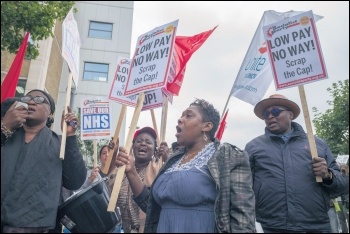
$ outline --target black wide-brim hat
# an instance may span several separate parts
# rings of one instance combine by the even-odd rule
[[[268,98],[261,101],[257,103],[254,109],[254,112],[257,117],[263,120],[264,120],[262,113],[265,109],[271,106],[283,106],[287,108],[289,110],[293,112],[293,120],[297,118],[298,117],[300,113],[300,109],[298,105],[294,102],[289,100],[284,96],[280,94],[273,94]]]

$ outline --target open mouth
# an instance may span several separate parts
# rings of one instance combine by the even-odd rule
[[[180,127],[176,126],[176,132],[175,137],[178,137],[179,135],[182,131]]]
[[[179,133],[182,131],[180,127],[176,126],[176,130],[178,134]]]
[[[34,108],[30,107],[28,108],[28,112],[34,112],[36,110]]]
[[[148,151],[144,148],[140,148],[138,151],[140,155],[140,152],[142,154],[146,154],[147,152]]]

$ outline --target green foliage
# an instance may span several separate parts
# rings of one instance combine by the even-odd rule
[[[334,155],[338,155],[340,154],[345,155],[349,154],[349,79],[337,82],[332,84],[332,88],[328,88],[327,91],[330,92],[333,98],[333,101],[326,101],[333,108],[328,110],[323,114],[318,112],[317,108],[313,107],[313,112],[315,113],[315,117],[313,123],[316,129],[316,134],[327,141]]]
[[[55,24],[55,20],[63,20],[69,11],[74,6],[74,1],[1,1],[1,50],[16,54],[23,40],[25,32],[30,32],[31,38],[34,42],[34,44],[28,43],[26,56],[35,59],[39,54],[37,41],[43,40],[49,37],[53,37],[52,28]]]

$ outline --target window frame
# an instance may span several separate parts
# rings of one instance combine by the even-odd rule
[[[104,39],[108,40],[112,40],[113,27],[113,23],[102,22],[98,21],[90,21],[89,24],[88,37],[91,38]],[[103,36],[100,34],[101,32],[104,33],[110,33],[110,37]],[[105,26],[109,26],[111,27],[110,31],[107,29],[102,28]],[[96,24],[97,27],[92,29],[92,24]],[[92,32],[96,34],[99,34],[97,35],[92,34]],[[98,26],[102,26],[103,27],[98,27]]]
[[[83,81],[91,81],[104,82],[108,82],[109,69],[109,65],[111,65],[107,63],[93,62],[84,61],[83,75],[82,78]],[[86,73],[93,73],[98,74],[98,73],[102,74],[106,74],[106,80],[96,79],[92,79],[86,78]],[[106,65],[107,67],[106,71],[100,70],[87,70],[86,65]],[[102,76],[100,76],[93,76],[98,78]]]
[[[19,77],[18,82],[16,86],[15,97],[23,97],[25,93],[27,83],[27,79],[20,78]],[[22,93],[18,92],[18,89],[21,89],[22,87],[23,91]]]

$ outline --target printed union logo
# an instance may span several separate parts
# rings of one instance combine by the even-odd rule
[[[130,64],[130,63],[128,59],[122,59],[120,62],[120,64]]]
[[[160,34],[164,32],[164,31],[165,30],[161,29],[159,30],[158,30],[149,34],[146,34],[141,37],[138,43],[140,45],[141,45],[147,40]]]
[[[173,31],[174,27],[173,25],[169,25],[165,30],[164,32],[167,33],[169,33]]]
[[[258,50],[261,54],[263,54],[267,52],[266,42],[264,42]]]
[[[94,104],[102,101],[100,100],[85,100],[83,104],[84,104],[84,106],[88,105],[89,104]]]
[[[304,16],[300,18],[300,24],[303,25],[303,26],[308,24],[310,20],[308,16]]]
[[[272,36],[272,29],[273,31],[272,27],[272,26],[268,28],[266,32],[267,37],[271,38]]]

